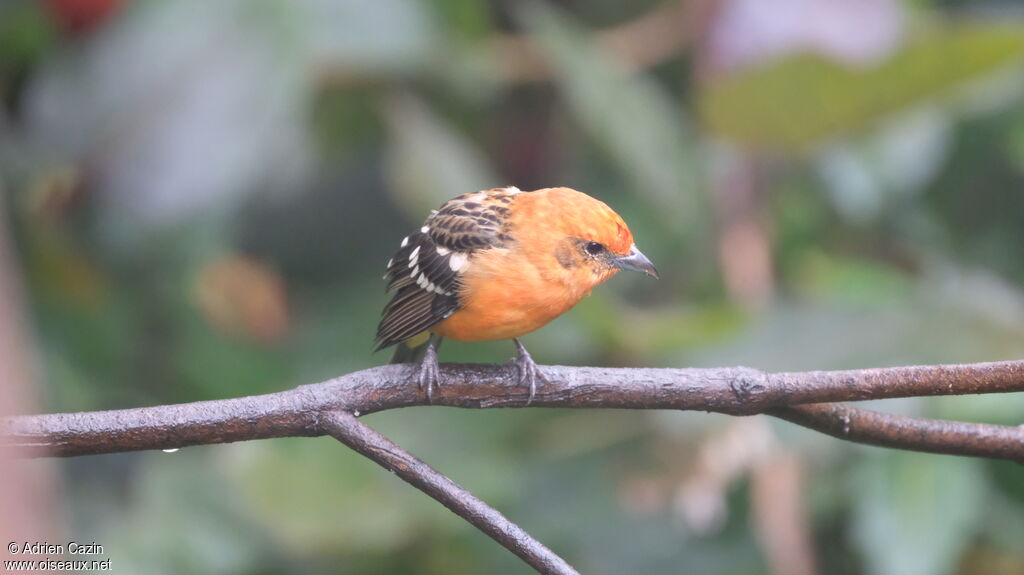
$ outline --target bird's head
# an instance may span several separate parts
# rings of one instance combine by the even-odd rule
[[[533,202],[530,211],[537,230],[544,240],[539,243],[547,253],[538,254],[543,258],[552,258],[558,264],[554,268],[566,279],[588,290],[624,269],[641,272],[658,279],[658,272],[652,263],[635,245],[632,234],[622,218],[604,203],[580,192],[567,188],[552,188],[526,194]]]

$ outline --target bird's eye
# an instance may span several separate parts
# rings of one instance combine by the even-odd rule
[[[604,252],[606,248],[601,243],[591,241],[586,243],[584,247],[585,250],[588,254],[596,256]]]

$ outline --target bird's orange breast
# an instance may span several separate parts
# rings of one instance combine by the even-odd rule
[[[556,269],[546,269],[547,260],[535,261],[525,254],[502,249],[484,251],[475,257],[463,280],[461,295],[462,308],[430,330],[444,337],[462,341],[482,341],[515,338],[538,329],[567,311],[591,291],[591,285],[566,283]],[[551,257],[551,265],[556,265]]]

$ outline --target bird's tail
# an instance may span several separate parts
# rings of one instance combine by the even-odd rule
[[[391,364],[404,363],[418,363],[422,360],[426,351],[427,344],[430,340],[431,336],[430,332],[424,332],[396,345],[394,353],[390,361]],[[435,347],[439,346],[440,341],[436,341]]]

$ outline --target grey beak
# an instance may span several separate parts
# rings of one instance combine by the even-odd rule
[[[637,248],[634,243],[627,255],[612,259],[610,263],[622,269],[635,271],[643,273],[658,279],[659,275],[655,267],[649,259],[641,252]]]

